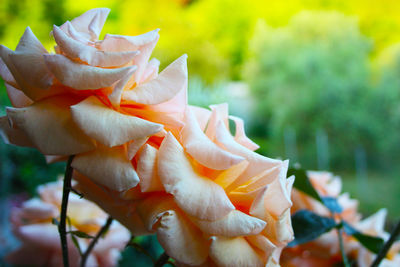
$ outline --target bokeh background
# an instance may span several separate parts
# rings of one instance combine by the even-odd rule
[[[245,118],[247,134],[262,146],[258,152],[270,157],[287,158],[307,169],[332,171],[343,178],[344,189],[360,200],[360,209],[366,216],[385,206],[389,212],[389,223],[400,215],[400,52],[400,2],[395,0],[288,0],[284,1],[244,0],[145,0],[78,1],[72,0],[0,0],[0,43],[14,49],[27,24],[50,51],[55,43],[49,34],[53,24],[59,25],[93,7],[108,7],[112,10],[102,33],[137,35],[159,27],[161,36],[153,55],[160,60],[162,69],[183,53],[188,53],[189,73],[189,103],[204,106],[221,102],[229,102],[231,113]],[[35,150],[9,146],[0,142],[0,179],[1,230],[7,233],[7,209],[10,199],[26,198],[35,194],[35,188],[39,184],[56,179],[65,166],[61,163],[46,165],[43,157]],[[6,105],[10,105],[2,82],[0,82],[0,115],[4,114]],[[156,256],[161,250],[152,239],[142,239],[142,243]],[[134,249],[129,249],[120,265],[131,259],[141,260]]]

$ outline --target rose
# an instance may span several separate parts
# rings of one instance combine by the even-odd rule
[[[0,46],[0,73],[5,83],[13,108],[7,108],[7,116],[0,118],[0,131],[4,140],[15,145],[36,147],[51,160],[63,160],[70,155],[76,155],[72,166],[97,182],[117,191],[124,191],[136,186],[139,180],[131,161],[138,148],[148,140],[160,138],[165,130],[176,132],[182,124],[181,119],[186,103],[187,72],[185,55],[176,60],[158,75],[159,62],[155,59],[148,61],[159,36],[157,30],[138,36],[124,36],[107,34],[103,40],[97,40],[109,10],[104,8],[91,10],[59,27],[54,26],[52,33],[57,44],[55,48],[57,54],[49,54],[28,27],[14,52],[4,46]]]
[[[362,233],[387,239],[389,235],[383,230],[386,213],[385,209],[380,211],[370,217],[360,221],[361,216],[358,212],[358,201],[350,198],[348,193],[342,193],[342,183],[341,178],[328,172],[307,171],[307,175],[312,185],[321,196],[337,198],[342,210],[338,217],[351,224]],[[341,262],[339,243],[336,231],[335,229],[311,242],[300,245],[293,248],[285,248],[282,253],[283,263],[286,266],[304,266],[308,267],[333,265]],[[374,254],[369,251],[351,237],[344,235],[344,244],[346,253],[352,258],[356,258],[358,266],[365,267],[370,266],[375,256]],[[292,213],[302,209],[308,209],[322,216],[331,216],[330,211],[320,203],[314,199],[295,189],[292,193],[293,208]],[[400,243],[393,246],[389,254],[392,261],[386,260],[387,266],[398,266],[400,258],[398,254],[400,247]]]
[[[52,223],[52,219],[57,217],[60,209],[62,192],[62,182],[59,181],[40,186],[38,190],[39,197],[31,199],[25,202],[18,208],[14,207],[11,212],[11,219],[14,234],[18,237],[22,244],[18,249],[7,255],[6,259],[10,264],[42,266],[62,266],[62,255],[57,226]],[[116,266],[121,251],[130,237],[129,231],[117,222],[113,222],[111,226],[104,237],[100,239],[90,255],[87,262],[91,266]],[[107,216],[102,210],[92,203],[75,195],[71,195],[68,210],[69,223],[72,231],[82,231],[90,235],[94,236],[105,223]],[[69,245],[68,247],[71,266],[79,266],[80,260],[78,249],[74,246],[69,234]],[[80,248],[85,251],[91,239],[77,238]]]
[[[196,107],[188,107],[186,111],[184,125],[178,138],[169,132],[160,144],[146,144],[135,157],[140,180],[139,184],[140,190],[135,188],[122,195],[117,192],[96,186],[88,179],[78,173],[74,175],[79,182],[78,189],[129,228],[134,235],[155,233],[167,254],[182,264],[211,266],[259,266],[279,264],[279,254],[282,249],[293,237],[290,221],[290,194],[293,178],[286,179],[287,162],[266,158],[252,151],[257,146],[244,135],[243,123],[239,118],[231,117],[236,123],[236,133],[234,137],[229,133],[227,104],[212,106],[212,111]]]
[[[336,229],[324,234],[315,240],[301,245],[294,248],[287,248],[282,252],[282,256],[284,264],[290,266],[296,266],[301,265],[307,266],[330,265],[341,262],[340,249]],[[308,171],[307,174],[312,185],[321,196],[338,198],[338,204],[342,207],[342,211],[338,216],[350,224],[357,223],[360,219],[360,215],[357,210],[358,205],[358,201],[350,198],[348,193],[342,193],[342,182],[340,177],[335,176],[331,173],[327,172]],[[302,209],[308,209],[321,216],[331,217],[331,212],[323,205],[314,199],[299,191],[294,189],[291,196],[293,203],[292,213]],[[350,253],[353,246],[358,244],[352,242],[348,236],[344,236],[345,241],[346,251]]]

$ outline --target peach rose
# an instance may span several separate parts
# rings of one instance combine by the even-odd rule
[[[62,253],[57,226],[52,224],[52,219],[58,217],[60,211],[62,192],[62,182],[59,181],[40,186],[38,191],[40,197],[31,199],[23,203],[22,207],[13,209],[11,213],[11,220],[14,234],[18,237],[22,244],[17,250],[9,254],[6,259],[9,263],[18,265],[41,266],[62,266]],[[89,257],[87,262],[89,266],[116,266],[120,255],[120,251],[124,249],[126,243],[130,238],[129,231],[117,222],[115,220],[110,227],[104,238],[100,238]],[[68,210],[68,214],[71,224],[71,230],[78,230],[94,236],[105,223],[107,216],[104,212],[91,202],[80,198],[76,195],[71,195]],[[74,245],[68,234],[69,242],[68,250],[71,266],[79,266],[80,260],[80,256],[78,250]],[[81,249],[85,251],[91,239],[77,238]]]
[[[361,232],[370,235],[380,237],[387,241],[390,235],[384,230],[385,220],[387,213],[386,209],[381,209],[376,213],[365,219],[359,222],[354,227]],[[400,266],[400,241],[396,241],[392,246],[389,251],[385,259],[381,262],[380,266],[387,267],[391,267]],[[359,244],[355,249],[357,257],[357,261],[360,267],[365,267],[370,266],[376,257],[376,255]]]
[[[290,216],[290,193],[294,178],[286,179],[287,166],[288,162],[270,159],[253,152],[258,147],[245,136],[242,119],[228,116],[227,104],[211,106],[212,111],[196,107],[188,107],[185,114],[184,126],[178,136],[168,133],[160,145],[154,144],[145,144],[134,158],[140,181],[138,186],[122,194],[95,184],[76,171],[75,176],[79,183],[78,188],[87,197],[93,200],[114,217],[119,219],[134,235],[150,234],[155,233],[166,253],[180,264],[194,266],[278,266],[280,252],[293,237]],[[236,123],[236,134],[232,137],[227,123],[230,118]]]
[[[103,8],[91,10],[59,27],[54,26],[52,34],[56,42],[55,54],[48,53],[28,27],[22,37],[15,51],[0,45],[0,74],[4,80],[10,100],[14,107],[7,109],[7,116],[0,118],[0,131],[5,142],[21,146],[31,146],[37,148],[51,160],[63,160],[70,155],[76,155],[72,164],[74,168],[97,182],[117,191],[124,191],[137,185],[139,179],[131,161],[138,148],[149,139],[155,142],[168,131],[177,132],[182,125],[183,112],[186,105],[187,75],[186,54],[179,58],[158,74],[159,63],[155,58],[149,61],[151,53],[159,37],[158,30],[137,36],[127,36],[107,34],[102,41],[97,38],[110,10]]]
[[[358,201],[350,198],[348,193],[341,193],[342,189],[342,182],[340,178],[328,172],[324,172],[308,171],[307,174],[312,185],[321,196],[326,197],[336,197],[343,210],[337,217],[341,218],[352,225],[362,233],[387,239],[389,235],[383,231],[386,211],[382,210],[369,218],[360,221],[361,217],[357,210]],[[287,248],[283,250],[282,254],[283,266],[303,266],[307,267],[326,266],[332,266],[341,262],[342,258],[340,254],[339,242],[336,230],[324,234],[315,240],[292,248]],[[349,257],[357,260],[358,266],[363,267],[370,266],[376,255],[375,255],[365,248],[353,238],[344,234],[344,245],[346,253]],[[293,202],[292,213],[302,209],[308,209],[322,216],[331,216],[330,211],[321,203],[299,191],[295,189],[292,192],[292,200]],[[394,245],[389,253],[389,259],[384,260],[383,266],[398,266],[400,257],[398,253],[400,249],[400,242]]]

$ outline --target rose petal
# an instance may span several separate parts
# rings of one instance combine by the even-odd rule
[[[228,117],[234,121],[236,126],[235,135],[235,140],[240,144],[249,149],[253,151],[259,148],[259,146],[247,137],[245,133],[244,127],[244,123],[242,119],[238,117],[232,116],[230,116]]]
[[[139,138],[129,142],[127,145],[127,158],[130,160],[134,159],[133,158],[142,146],[147,142],[148,138],[149,137],[142,137],[144,138]]]
[[[166,101],[170,100],[182,90],[187,90],[187,55],[184,55],[179,58],[173,62],[167,67],[154,79],[146,83],[140,85],[131,90],[123,92],[123,99],[126,101],[132,101],[138,103],[150,105],[159,104]]]
[[[133,51],[137,50],[141,53],[136,57],[135,57],[132,64],[138,66],[138,70],[132,78],[131,83],[135,83],[137,84],[141,81],[149,59],[154,48],[159,38],[158,29],[155,30],[138,36],[128,36],[118,35],[106,34],[103,41],[99,45],[99,49],[106,51],[113,51],[117,52],[122,51]]]
[[[109,95],[108,96],[109,99],[112,105],[117,108],[119,107],[121,102],[121,98],[125,88],[126,88],[128,83],[132,76],[135,72],[137,70],[137,66],[132,66],[129,72],[127,72],[123,78],[117,82],[113,89],[112,93]]]
[[[267,212],[271,214],[276,217],[280,216],[284,212],[291,207],[292,203],[290,197],[290,192],[287,192],[286,175],[286,171],[282,171],[281,176],[268,185],[267,189],[259,195],[257,197],[254,201],[250,209],[250,214],[264,220]],[[293,176],[292,181],[293,183]]]
[[[131,140],[144,138],[162,130],[162,125],[150,122],[136,117],[123,114],[116,111],[106,106],[95,96],[91,96],[78,104],[71,107],[72,118],[77,125],[89,136],[95,139],[106,146],[111,147],[121,145]]]
[[[98,89],[111,86],[124,77],[127,73],[132,71],[136,67],[128,67],[109,69],[99,68],[77,63],[60,54],[45,54],[43,56],[48,68],[59,81],[63,84],[78,90],[94,89]]]
[[[19,108],[28,106],[32,104],[33,102],[31,99],[26,96],[23,92],[18,89],[7,83],[5,83],[6,91],[7,89],[7,94],[13,107],[15,107]]]
[[[190,109],[187,109],[185,116],[185,125],[182,129],[181,133],[183,145],[185,148],[187,153],[193,157],[197,161],[201,164],[209,168],[217,170],[224,170],[230,168],[230,167],[239,163],[245,159],[243,157],[237,156],[228,152],[223,150],[210,140],[201,130],[195,118]]]
[[[0,56],[0,77],[5,81],[6,85],[7,83],[13,86],[14,87],[18,87],[18,85],[13,76],[8,68],[6,64]]]
[[[228,237],[232,237],[248,235],[252,235],[260,233],[264,228],[266,224],[265,221],[259,219],[248,215],[242,212],[237,210],[232,210],[229,214],[222,218],[214,221],[200,220],[192,217],[192,222],[204,233],[210,235],[215,235]]]
[[[103,67],[111,67],[120,66],[124,65],[133,60],[134,57],[140,53],[138,51],[110,52],[101,51],[92,46],[86,45],[82,43],[71,38],[66,34],[58,27],[54,25],[53,28],[53,35],[57,44],[62,51],[67,56],[72,60],[77,59],[87,63],[92,66]]]
[[[86,12],[80,16],[75,18],[70,22],[76,30],[85,35],[86,38],[89,39],[96,40],[98,37],[110,11],[110,9],[106,8],[95,8]],[[60,28],[65,31],[67,30],[67,23],[64,23]]]
[[[244,183],[256,175],[267,169],[275,167],[280,165],[282,161],[268,158],[258,154],[250,150],[236,142],[222,121],[219,121],[216,128],[216,139],[218,144],[225,149],[230,152],[237,155],[244,157],[249,162],[249,166],[239,179],[237,179],[232,185],[232,189]]]
[[[210,248],[210,257],[215,261],[218,266],[231,267],[249,267],[264,266],[264,264],[253,248],[249,245],[247,241],[242,237],[229,238],[223,237],[213,237],[212,242]]]
[[[146,144],[140,153],[139,158],[137,164],[137,172],[140,179],[140,187],[142,192],[164,191],[164,189],[159,178],[157,170],[157,164],[158,150],[150,145]]]
[[[167,254],[178,261],[186,264],[195,265],[199,265],[206,261],[208,256],[208,242],[203,237],[201,232],[191,224],[189,220],[185,218],[183,214],[179,213],[178,211],[170,210],[163,214],[160,221],[160,225],[157,229],[157,238]]]
[[[57,90],[47,90],[52,85],[53,77],[47,68],[43,59],[43,55],[48,53],[47,51],[33,33],[29,27],[27,27],[19,42],[15,52],[2,45],[0,47],[0,56],[17,83],[19,88],[31,99],[35,100],[59,93]]]
[[[277,166],[274,167],[266,170],[255,176],[249,180],[244,184],[236,188],[235,191],[248,192],[250,192],[256,190],[269,184],[273,181],[277,179],[281,170],[282,169]]]
[[[124,191],[136,186],[139,181],[139,179],[130,161],[126,159],[125,152],[123,147],[116,147],[110,148],[99,146],[96,150],[75,156],[71,166],[97,183],[104,185],[113,190],[120,191]]]
[[[188,107],[192,112],[195,116],[198,123],[203,133],[206,128],[208,122],[211,115],[211,111],[207,109],[195,106],[193,106],[189,105]]]
[[[229,129],[228,112],[228,105],[227,103],[223,103],[221,104],[215,105],[211,105],[210,107],[212,111],[207,125],[206,134],[213,142],[216,134],[216,130],[219,122],[222,121],[226,128],[227,129]]]
[[[142,83],[150,81],[152,79],[156,78],[158,75],[160,61],[155,58],[153,58],[148,62],[146,67],[141,78],[140,83]]]
[[[64,97],[53,97],[34,103],[33,105],[23,108],[7,108],[8,117],[14,126],[24,132],[32,142],[43,154],[50,155],[70,155],[77,154],[91,150],[95,148],[95,142],[84,134],[75,124],[72,120],[69,107],[74,100]]]
[[[18,146],[27,147],[32,147],[34,146],[26,134],[22,130],[11,127],[8,119],[7,116],[2,116],[4,117],[0,117],[0,135],[2,139],[6,144],[10,144]]]
[[[214,182],[218,184],[225,189],[231,185],[245,170],[248,166],[249,162],[245,160],[243,160],[243,161],[229,168],[220,173],[214,181]]]
[[[215,220],[226,215],[235,208],[230,201],[222,188],[211,180],[196,173],[193,168],[182,147],[171,133],[168,133],[159,150],[159,156],[158,167],[160,178],[167,192],[173,194],[178,206],[188,214],[203,220]]]

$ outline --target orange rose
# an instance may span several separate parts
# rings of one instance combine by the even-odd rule
[[[7,255],[6,259],[9,263],[18,265],[51,266],[57,267],[62,265],[62,255],[57,226],[52,224],[52,219],[58,216],[61,204],[62,188],[62,181],[51,183],[38,187],[39,198],[33,198],[23,203],[21,208],[14,208],[11,213],[11,218],[14,234],[18,237],[22,244],[18,249]],[[98,241],[88,259],[88,266],[100,266],[107,267],[116,266],[118,262],[120,251],[124,249],[126,243],[130,238],[129,231],[123,227],[117,222],[113,222],[106,235]],[[68,211],[68,216],[71,223],[71,230],[78,230],[94,236],[104,224],[107,218],[106,214],[94,204],[75,195],[71,195]],[[68,247],[71,266],[79,266],[80,260],[80,254],[70,238]],[[91,240],[77,237],[80,248],[84,251]]]
[[[0,73],[5,82],[13,108],[7,108],[7,116],[0,118],[0,131],[4,140],[15,145],[36,147],[51,160],[60,160],[69,155],[76,155],[72,164],[74,168],[97,182],[117,191],[124,191],[137,185],[139,179],[131,161],[138,148],[149,139],[156,141],[167,131],[177,132],[182,125],[182,115],[186,105],[187,76],[186,55],[179,58],[158,74],[159,62],[155,59],[148,61],[159,37],[157,30],[138,36],[106,35],[104,40],[97,40],[109,10],[100,8],[91,10],[59,27],[54,26],[52,33],[57,44],[55,48],[57,54],[49,54],[28,27],[14,52],[4,46],[0,46]]]
[[[79,183],[78,189],[86,196],[93,200],[114,217],[118,219],[136,235],[156,233],[159,241],[168,255],[180,263],[195,266],[201,265],[206,266],[273,266],[279,264],[280,251],[293,237],[290,219],[290,194],[293,178],[286,179],[287,162],[266,158],[252,151],[257,146],[244,135],[243,123],[239,118],[231,117],[236,123],[236,133],[233,137],[229,131],[227,105],[212,106],[212,111],[196,107],[188,107],[185,116],[185,125],[177,138],[169,132],[160,145],[154,144],[145,144],[135,158],[140,181],[138,187],[134,188],[122,195],[114,191],[96,186],[78,172],[74,174]]]

